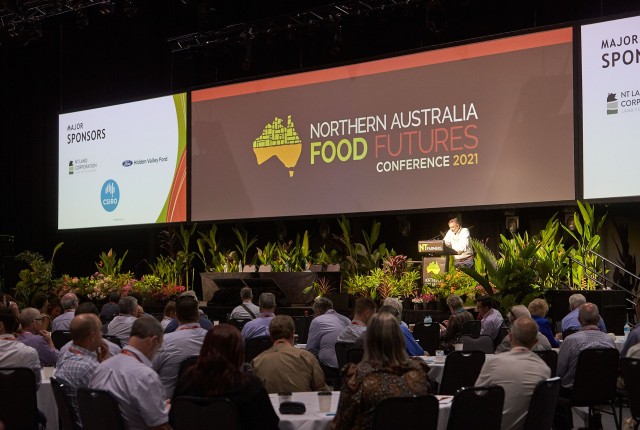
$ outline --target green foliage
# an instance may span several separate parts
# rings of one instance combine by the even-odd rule
[[[407,256],[401,255],[399,256],[388,256],[383,263],[383,268],[377,267],[373,268],[366,274],[356,274],[346,278],[343,283],[345,289],[350,295],[369,297],[372,299],[391,297],[411,297],[414,291],[418,286],[418,282],[421,278],[420,272],[415,269],[408,269],[406,264]]]
[[[149,263],[151,269],[154,276],[158,276],[162,280],[166,281],[167,285],[179,285],[184,286],[188,289],[193,282],[193,274],[194,270],[192,266],[194,258],[198,255],[202,259],[206,255],[205,247],[198,244],[199,249],[205,252],[198,254],[190,250],[190,245],[191,239],[196,229],[197,223],[187,227],[182,223],[177,233],[173,228],[165,230],[160,233],[161,244],[161,248],[167,252],[166,256],[158,256],[155,262]]]
[[[317,264],[329,265],[330,264],[339,264],[342,258],[337,249],[333,249],[328,253],[324,245],[317,254],[314,260]]]
[[[350,223],[346,217],[342,216],[338,221],[341,231],[341,236],[334,236],[338,241],[344,250],[344,258],[341,262],[341,270],[346,277],[361,273],[367,273],[380,266],[382,259],[396,253],[386,248],[386,244],[382,243],[376,247],[375,245],[378,239],[381,225],[379,222],[374,221],[370,232],[362,231],[362,233],[365,243],[353,242]]]
[[[538,277],[537,285],[544,290],[554,288],[558,288],[567,280],[569,272],[569,267],[567,264],[567,255],[564,249],[564,245],[559,234],[560,227],[560,223],[555,213],[539,234],[540,245],[536,253],[537,263],[536,269]]]
[[[247,264],[247,257],[248,253],[251,248],[257,241],[256,237],[249,239],[247,231],[243,229],[241,232],[239,228],[233,228],[233,231],[238,241],[236,248],[238,252],[239,258],[239,263],[243,266]]]
[[[97,272],[103,275],[108,276],[116,275],[121,273],[122,265],[128,253],[128,249],[121,258],[118,259],[116,254],[111,248],[107,253],[103,252],[99,255],[100,261],[96,263]]]
[[[590,251],[599,253],[601,240],[600,233],[603,224],[606,218],[606,214],[599,218],[595,213],[595,207],[586,202],[583,204],[579,201],[576,202],[580,212],[574,213],[575,233],[563,225],[564,230],[574,239],[574,243],[569,250],[570,257],[583,265],[572,263],[572,284],[582,289],[595,289],[597,284],[592,278],[597,278],[597,274],[604,276],[602,265],[602,260]]]
[[[318,297],[325,296],[334,292],[335,292],[335,288],[329,278],[323,277],[319,277],[313,284],[305,288],[303,291],[306,294],[312,292],[316,298]]]
[[[213,224],[207,233],[198,232],[199,237],[196,241],[198,252],[196,255],[202,263],[205,271],[213,271],[216,267],[220,265],[219,246],[217,240],[217,228],[216,224]]]
[[[28,264],[30,268],[21,270],[19,274],[20,279],[17,283],[13,293],[21,309],[30,305],[32,296],[37,292],[49,293],[53,287],[53,278],[54,268],[53,263],[56,253],[62,247],[63,243],[62,241],[55,246],[49,261],[46,261],[42,255],[36,252],[25,251],[17,255],[16,259],[24,262]]]

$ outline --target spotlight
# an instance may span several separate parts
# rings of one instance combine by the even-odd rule
[[[125,0],[123,5],[123,9],[124,13],[128,18],[132,18],[133,17],[137,14],[138,10],[138,6],[136,2],[136,0]]]
[[[114,13],[114,6],[113,2],[109,2],[100,6],[99,11],[100,15],[104,16],[108,16]]]

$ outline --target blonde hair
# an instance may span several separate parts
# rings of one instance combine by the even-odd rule
[[[367,325],[364,344],[364,353],[363,360],[377,365],[388,366],[397,366],[404,365],[409,361],[409,357],[406,352],[404,338],[400,328],[398,320],[395,316],[388,312],[381,312],[372,316]]]
[[[547,314],[549,307],[545,299],[537,298],[532,301],[528,306],[529,313],[534,316],[543,317]]]

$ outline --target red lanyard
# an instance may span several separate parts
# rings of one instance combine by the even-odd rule
[[[128,350],[122,350],[121,353],[132,357],[136,359],[137,360],[142,363],[141,359],[135,354],[132,352]]]

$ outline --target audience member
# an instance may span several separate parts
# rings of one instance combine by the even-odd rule
[[[64,330],[68,331],[70,327],[70,323],[75,315],[75,310],[79,304],[77,296],[73,293],[66,293],[61,299],[60,303],[64,312],[53,320],[52,325],[52,331]]]
[[[151,361],[162,344],[163,332],[161,325],[156,319],[150,316],[144,316],[135,320],[131,328],[129,341],[128,345],[123,348],[122,353],[101,363],[96,369],[89,385],[93,389],[105,390],[111,393],[118,402],[121,415],[125,423],[126,428],[133,430],[169,430],[167,406],[165,400],[165,392],[159,377],[153,369]]]
[[[124,347],[128,344],[132,326],[137,319],[138,309],[138,302],[136,298],[132,296],[124,296],[119,301],[119,314],[108,324],[107,335],[116,336]]]
[[[229,398],[236,406],[239,412],[240,428],[244,430],[263,429],[277,430],[279,419],[274,410],[266,390],[259,379],[246,370],[244,363],[243,341],[239,331],[236,327],[228,324],[219,324],[207,333],[197,363],[185,371],[185,375],[180,380],[175,392],[176,396],[221,397]]]
[[[452,294],[447,298],[446,302],[452,315],[440,325],[440,349],[446,351],[450,351],[454,350],[453,343],[458,342],[462,336],[464,323],[468,321],[473,321],[473,315],[463,308],[463,301],[458,295]]]
[[[376,306],[372,299],[366,298],[361,298],[356,301],[354,309],[354,316],[350,325],[346,326],[337,338],[337,342],[354,342],[365,333],[368,320],[376,313]]]
[[[161,320],[161,324],[163,328],[165,331],[168,325],[168,324],[172,322],[176,317],[176,302],[174,301],[169,301],[165,306],[164,310],[163,319]]]
[[[640,343],[640,324],[637,324],[635,328],[629,334],[626,339],[625,344],[621,352],[621,357],[625,357],[632,356],[628,354],[632,348]],[[636,320],[640,323],[640,298],[636,300]],[[634,356],[636,353],[635,351],[639,349],[637,347],[634,351]]]
[[[331,300],[325,297],[318,297],[313,304],[314,318],[311,322],[307,341],[306,350],[317,356],[320,363],[327,367],[338,371],[338,364],[335,349],[335,344],[338,337],[344,328],[350,325],[350,320],[346,317],[336,312],[333,308],[333,304]]]
[[[509,320],[510,324],[522,317],[531,318],[529,310],[523,305],[517,305],[512,307],[509,313]],[[538,332],[537,333],[537,342],[531,349],[534,351],[551,350],[551,345],[545,336]],[[497,347],[495,353],[498,354],[510,351],[512,346],[510,336],[505,336],[501,342]]]
[[[351,363],[346,365],[342,372],[344,380],[339,400],[337,412],[332,424],[332,429],[371,429],[374,409],[383,400],[389,397],[410,397],[430,394],[432,390],[428,380],[429,367],[421,359],[410,359],[405,351],[403,338],[397,318],[389,312],[379,312],[370,318],[365,335],[364,352],[363,360],[358,365]]]
[[[242,329],[242,336],[245,341],[252,338],[258,337],[269,336],[269,324],[275,315],[274,313],[276,305],[275,294],[266,292],[259,295],[259,300],[260,312],[257,318],[250,321],[245,324]]]
[[[17,320],[18,319],[19,319],[20,310],[17,304],[11,296],[7,294],[3,293],[0,292],[0,307],[5,307],[11,310],[14,314]]]
[[[108,302],[103,305],[100,311],[99,316],[102,318],[111,319],[118,315],[120,311],[119,304],[118,305],[120,298],[120,294],[116,292],[113,292],[108,295]]]
[[[553,349],[559,347],[559,342],[554,336],[554,332],[549,321],[545,318],[547,314],[549,307],[546,300],[538,298],[529,303],[528,308],[532,318],[536,321],[540,333],[546,337]]]
[[[213,326],[213,324],[204,313],[198,307],[199,318],[198,322],[202,328],[206,330],[210,330]],[[189,297],[195,301],[199,304],[199,302],[195,292],[193,290],[189,290],[182,293],[178,296],[178,299],[185,297]],[[174,320],[170,322],[165,329],[165,334],[173,332],[178,328],[178,321],[174,319]]]
[[[77,397],[77,389],[88,387],[95,370],[100,363],[110,356],[108,349],[102,338],[102,323],[97,315],[90,313],[83,313],[75,316],[70,325],[72,341],[66,351],[60,354],[56,367],[55,377],[64,385],[65,394],[69,397],[74,413],[77,426],[82,428],[78,410]]]
[[[251,287],[243,287],[240,291],[240,295],[242,302],[239,306],[235,307],[232,311],[229,318],[231,319],[242,320],[253,319],[257,318],[260,311],[259,307],[252,303],[253,297],[253,293]]]
[[[402,319],[403,311],[403,307],[402,303],[399,299],[390,297],[388,297],[383,300],[382,305],[383,306],[390,306],[396,309],[396,314],[401,326],[406,327],[408,330],[408,326]]]
[[[482,296],[477,298],[476,297],[478,315],[481,320],[481,330],[480,335],[485,334],[490,336],[495,341],[499,334],[501,326],[502,326],[504,321],[502,316],[499,311],[493,308],[494,305],[492,297],[488,296]]]
[[[298,392],[328,390],[323,373],[316,358],[308,351],[293,347],[295,327],[293,319],[287,315],[278,315],[272,319],[269,325],[270,336],[273,342],[273,346],[256,357],[250,362],[255,374],[263,383],[268,393],[289,392]]]
[[[32,347],[37,351],[41,366],[55,366],[59,352],[55,347],[51,338],[51,333],[43,329],[43,318],[39,310],[34,308],[24,308],[20,314],[20,323],[22,327],[22,331],[16,340],[28,346]]]
[[[570,311],[562,320],[562,333],[570,333],[580,331],[582,326],[579,320],[579,308],[586,303],[586,298],[581,294],[574,294],[569,297],[569,307]],[[606,333],[606,327],[602,318],[599,318],[597,325],[598,328],[601,332]]]
[[[199,317],[198,312],[198,302],[189,297],[179,298],[175,305],[176,309],[175,314],[180,325],[176,331],[165,335],[162,348],[154,359],[153,366],[160,378],[165,389],[166,398],[171,399],[178,378],[178,374],[182,361],[186,358],[193,355],[198,355],[202,346],[203,341],[207,331],[201,327],[198,321]]]
[[[12,368],[13,367],[25,367],[31,369],[35,376],[37,388],[41,381],[41,366],[37,351],[33,348],[17,341],[14,335],[19,330],[19,323],[12,308],[8,306],[4,306],[0,308],[0,367]]]
[[[84,302],[79,305],[75,313],[76,317],[83,314],[92,314],[98,317],[99,313],[97,307],[94,303],[90,302]],[[114,343],[107,339],[103,338],[103,343],[107,346],[110,356],[119,354],[122,348],[118,345]],[[73,342],[70,341],[60,348],[60,355],[65,354]],[[104,331],[104,325],[103,328]]]
[[[406,353],[410,356],[421,356],[425,354],[423,348],[418,344],[413,335],[407,327],[400,324],[401,333],[403,334]],[[392,314],[396,319],[400,323],[400,318],[397,312],[397,309],[393,307],[385,305],[380,308],[379,312],[387,312]]]
[[[532,351],[538,340],[539,331],[536,322],[528,316],[520,316],[513,321],[509,335],[511,350],[499,355],[490,360],[485,361],[475,386],[498,385],[504,388],[505,394],[501,430],[519,430],[523,428],[532,394],[538,382],[551,377],[551,371],[547,364]]]
[[[40,311],[42,319],[41,324],[42,330],[50,331],[51,327],[52,319],[47,313],[49,302],[48,296],[44,293],[39,292],[34,295],[31,300],[31,306],[39,311]]]
[[[63,312],[62,306],[59,299],[57,297],[53,297],[53,298],[49,300],[49,303],[47,308],[47,312],[52,322],[56,317],[60,316]]]
[[[598,326],[598,322],[600,318],[598,307],[592,303],[586,303],[577,308],[578,316],[581,326],[580,331],[566,338],[560,346],[558,357],[557,372],[557,376],[561,377],[561,385],[565,390],[563,397],[569,397],[566,391],[572,389],[579,354],[584,350],[598,348],[616,348],[614,340],[605,333],[601,332]]]

